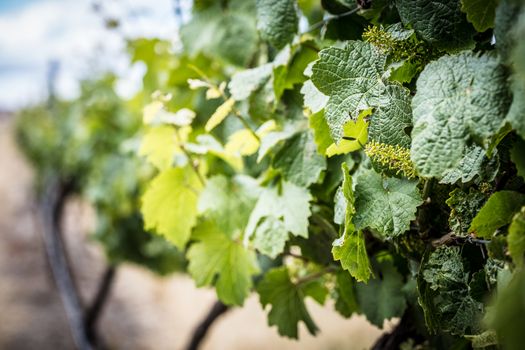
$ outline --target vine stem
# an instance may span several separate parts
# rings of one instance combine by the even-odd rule
[[[319,271],[303,277],[298,279],[296,283],[296,285],[298,285],[306,283],[317,279],[323,276],[324,274],[337,271],[338,268],[334,266],[328,266],[323,269]]]
[[[65,200],[71,191],[71,187],[63,183],[56,177],[52,177],[46,181],[46,185],[39,204],[43,238],[47,257],[58,292],[64,306],[69,324],[73,340],[77,349],[82,350],[90,350],[94,348],[87,336],[85,323],[82,306],[78,291],[75,285],[72,271],[68,263],[61,231],[61,220],[65,204]]]
[[[89,340],[94,343],[97,341],[95,326],[102,312],[110,294],[111,290],[116,274],[117,268],[113,265],[109,265],[106,269],[101,279],[95,296],[89,308],[86,310],[85,315],[86,332]]]
[[[243,125],[247,130],[249,130],[253,137],[259,142],[260,142],[260,138],[252,128],[247,121],[242,115],[238,109],[234,106],[232,106],[232,109],[233,113],[236,117]],[[226,102],[228,98],[227,97],[224,92],[219,89],[216,85],[208,81],[208,83],[212,85],[219,91],[224,102]]]
[[[206,316],[195,329],[190,341],[186,347],[187,350],[197,350],[206,336],[209,330],[213,324],[218,318],[229,310],[229,307],[221,302],[222,301],[217,300],[213,305]]]
[[[310,260],[307,258],[301,255],[290,252],[286,252],[282,254],[285,256],[288,256],[301,260],[305,262],[309,262]]]
[[[187,150],[182,142],[179,132],[179,131],[175,126],[175,132],[177,144],[187,158],[189,163],[190,163],[191,167],[197,176],[199,180],[199,181],[203,187],[206,185],[205,179],[204,178],[199,171],[198,168],[196,161],[194,160],[192,155]]]

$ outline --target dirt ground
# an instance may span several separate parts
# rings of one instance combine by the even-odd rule
[[[61,301],[57,294],[46,262],[32,197],[32,172],[16,148],[12,134],[12,120],[0,116],[0,349],[20,350],[29,349],[74,349]],[[137,266],[128,265],[119,268],[111,297],[99,324],[99,331],[111,349],[182,349],[193,329],[204,316],[216,298],[214,292],[208,289],[196,289],[192,280],[184,276],[175,276],[162,279]],[[382,332],[371,325],[361,316],[345,320],[332,311],[332,303],[322,307],[312,303],[307,303],[314,319],[322,331],[317,337],[312,337],[302,327],[300,341],[292,341],[278,336],[276,329],[268,327],[265,314],[255,295],[248,299],[244,307],[232,310],[215,323],[202,348],[206,350],[223,349],[367,349]],[[86,301],[92,297],[96,283],[103,269],[104,259],[97,245],[89,241],[87,234],[93,222],[91,209],[76,199],[68,204],[65,222],[67,243],[71,253],[78,285]]]

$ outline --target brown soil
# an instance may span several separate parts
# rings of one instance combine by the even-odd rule
[[[53,283],[46,261],[32,197],[32,171],[16,148],[12,133],[12,122],[7,118],[0,118],[0,329],[0,349],[74,349],[63,308]],[[202,319],[216,298],[212,289],[196,289],[193,282],[185,276],[173,276],[169,278],[160,278],[137,266],[127,265],[119,268],[112,295],[100,321],[99,331],[112,349],[182,349],[196,324]],[[311,336],[302,328],[299,342],[279,337],[274,327],[268,328],[265,314],[255,295],[248,299],[244,307],[235,309],[227,313],[214,325],[204,343],[203,349],[366,349],[381,334],[381,330],[369,325],[361,316],[346,320],[337,315],[330,303],[323,307],[313,303],[307,303],[314,319],[322,331],[316,338]],[[65,221],[66,240],[74,267],[76,278],[84,300],[89,300],[93,294],[97,281],[103,270],[104,258],[98,246],[89,240],[87,234],[93,222],[91,209],[77,199],[68,203]]]

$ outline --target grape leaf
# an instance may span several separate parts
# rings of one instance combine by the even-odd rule
[[[157,168],[157,169],[162,170],[166,169],[173,165],[174,157],[177,152],[181,152],[180,148],[177,145],[175,137],[175,130],[170,126],[159,126],[150,128],[143,137],[139,153],[140,156],[145,156],[147,160]]]
[[[261,162],[262,159],[268,154],[271,149],[277,145],[282,141],[286,140],[293,136],[296,132],[295,128],[286,128],[281,131],[273,131],[268,133],[262,137],[257,159],[257,162]]]
[[[266,82],[270,79],[272,72],[272,64],[265,64],[255,68],[244,70],[234,74],[228,86],[233,99],[237,101],[241,101],[246,99]]]
[[[189,261],[188,270],[198,287],[208,285],[214,284],[219,298],[224,303],[230,305],[242,305],[246,297],[248,296],[252,286],[252,276],[259,273],[259,269],[255,253],[244,248],[241,243],[233,240],[223,233],[212,222],[205,222],[200,224],[196,227],[192,236],[197,242],[191,245],[187,253],[187,257]]]
[[[199,53],[202,52],[212,57],[216,57],[227,61],[239,66],[244,66],[255,52],[258,38],[255,20],[250,14],[242,9],[222,12],[220,8],[216,7],[194,13],[190,21],[182,26],[180,31],[181,35],[181,39],[185,49],[191,56],[195,56]]]
[[[300,90],[304,97],[304,105],[309,108],[312,113],[317,113],[324,109],[329,99],[329,97],[320,92],[311,80],[306,80]]]
[[[488,158],[484,149],[476,145],[472,146],[468,146],[465,151],[466,153],[456,166],[445,171],[440,183],[447,184],[454,184],[460,181],[466,183],[476,179],[476,181],[482,180],[489,181],[493,180],[499,168],[498,157],[494,155],[492,158]]]
[[[509,253],[512,258],[513,262],[519,267],[523,266],[525,250],[525,208],[522,207],[521,211],[514,216],[511,224],[509,227],[509,233],[507,237],[508,247]]]
[[[335,290],[336,294],[335,299],[335,309],[343,316],[347,318],[353,314],[359,311],[359,307],[358,303],[355,289],[354,282],[349,274],[345,271],[339,271],[336,276],[336,285]]]
[[[272,258],[276,258],[284,249],[286,242],[288,239],[288,233],[282,221],[270,216],[262,219],[261,223],[257,226],[254,237],[253,244],[256,249],[261,253],[266,255]]]
[[[235,100],[232,98],[227,99],[222,105],[220,105],[217,109],[212,115],[206,124],[205,127],[206,132],[210,132],[212,130],[217,126],[229,115],[232,110],[235,103]]]
[[[412,135],[411,157],[419,174],[426,177],[440,177],[459,163],[467,151],[467,144],[470,140],[487,145],[488,139],[500,130],[509,105],[509,98],[506,86],[506,74],[498,59],[490,55],[481,55],[466,52],[453,56],[445,56],[427,65],[417,81],[417,91],[412,101],[414,124]]]
[[[356,231],[352,221],[355,211],[354,203],[355,199],[352,187],[352,181],[347,164],[343,162],[342,167],[343,177],[342,192],[344,196],[346,206],[344,228],[343,235],[338,239],[333,242],[332,253],[335,260],[340,260],[342,267],[346,270],[358,281],[367,282],[371,274],[371,269],[365,245],[364,237],[362,231]]]
[[[483,32],[490,28],[494,28],[494,23],[496,8],[498,6],[499,0],[461,0],[462,5],[461,10],[466,13],[468,21],[473,24],[474,28],[479,32]]]
[[[342,268],[348,271],[350,275],[360,282],[368,282],[371,274],[371,270],[366,250],[364,237],[362,231],[347,231],[345,228],[345,233],[340,239],[335,241],[332,250],[334,260],[340,260]],[[340,240],[341,243],[337,242]]]
[[[383,327],[384,320],[396,317],[400,317],[405,309],[406,305],[406,301],[404,295],[400,292],[403,287],[403,277],[396,269],[390,260],[380,261],[380,268],[381,272],[378,277],[370,280],[367,284],[359,283],[356,285],[357,297],[361,310],[370,322],[380,328]]]
[[[518,139],[514,144],[512,148],[510,153],[512,162],[513,162],[517,170],[518,175],[525,179],[525,152],[522,151],[525,150],[525,141],[521,139]]]
[[[519,211],[522,206],[525,205],[525,195],[518,192],[510,191],[499,191],[490,196],[490,197],[472,221],[469,231],[476,233],[477,236],[484,238],[491,238],[495,231],[499,228],[510,223],[515,213]]]
[[[228,137],[228,141],[225,146],[224,149],[226,153],[241,156],[249,156],[255,154],[258,150],[260,145],[259,141],[250,129],[241,129],[236,131]]]
[[[468,193],[456,187],[450,194],[450,197],[446,200],[446,204],[450,207],[451,211],[449,217],[449,227],[457,236],[466,236],[469,232],[470,225],[473,219],[486,201],[486,198],[484,194],[471,188]]]
[[[315,335],[318,329],[307,310],[304,302],[304,298],[309,295],[308,283],[302,284],[296,284],[291,281],[288,271],[286,267],[282,267],[273,269],[266,273],[262,281],[257,285],[256,289],[259,294],[261,304],[265,307],[270,304],[271,309],[268,315],[269,326],[276,325],[280,335],[286,336],[292,338],[298,338],[298,324],[301,320],[305,324],[309,332]]]
[[[495,45],[498,51],[504,60],[508,59],[512,49],[516,47],[516,34],[515,25],[519,17],[521,5],[519,1],[511,0],[500,0],[496,10],[494,22],[494,31],[493,31],[496,43]]]
[[[368,227],[376,230],[387,238],[395,237],[400,235],[409,229],[410,221],[414,220],[417,207],[423,202],[417,186],[417,181],[394,178],[384,178],[372,170],[362,170],[356,179],[355,194],[355,205],[356,213],[353,220],[357,230],[360,230]]]
[[[308,130],[296,134],[285,142],[284,146],[274,157],[273,165],[276,169],[280,169],[285,179],[299,186],[306,187],[318,181],[322,171],[326,170],[326,161],[324,157],[318,153],[312,132]]]
[[[186,149],[192,153],[201,154],[210,154],[215,156],[223,160],[227,163],[234,169],[238,171],[242,171],[244,164],[241,155],[237,153],[230,153],[225,150],[222,144],[211,135],[207,134],[202,134],[197,136],[197,140],[198,144],[188,143],[185,144]]]
[[[164,171],[154,178],[142,198],[142,206],[141,210],[144,217],[144,221],[146,230],[153,230],[162,235],[179,249],[183,249],[190,237],[192,227],[196,224],[197,216],[197,207],[198,195],[202,186],[197,176],[191,168],[186,167],[184,168],[172,168]]]
[[[362,112],[360,114],[356,121],[350,120],[347,122],[343,128],[343,138],[338,144],[332,143],[326,150],[326,155],[329,157],[340,154],[344,154],[358,150],[363,147],[366,143],[368,139],[368,122],[366,122]]]
[[[456,335],[463,335],[470,330],[470,334],[474,334],[480,330],[481,313],[484,305],[475,300],[471,294],[472,288],[468,283],[468,274],[463,265],[460,249],[457,245],[453,247],[443,246],[433,252],[421,268],[419,286],[420,292],[426,289],[427,294],[421,300],[427,321],[430,317],[436,324],[427,324],[431,330],[437,327]]]
[[[450,247],[444,246],[439,248],[431,254],[422,271],[423,277],[432,290],[448,290],[459,284],[466,284],[468,281],[468,275],[465,273],[459,248],[458,246]]]
[[[256,0],[257,16],[257,27],[260,32],[263,39],[268,41],[274,46],[279,49],[283,48],[287,44],[291,42],[298,29],[299,20],[295,0]]]
[[[333,218],[334,223],[339,225],[343,225],[345,224],[345,220],[347,208],[347,200],[343,192],[343,187],[339,186],[336,191],[335,195],[334,196],[334,220]],[[351,221],[350,224],[352,224]],[[352,204],[353,206],[353,201]]]
[[[205,187],[200,196],[198,204],[199,212],[205,214],[216,223],[219,229],[233,239],[237,238],[244,229],[248,221],[251,212],[255,205],[260,189],[257,183],[254,179],[247,176],[239,175],[229,179],[221,175],[217,175],[208,180]]]
[[[359,41],[350,41],[344,49],[330,47],[319,52],[320,59],[313,65],[311,79],[319,91],[329,97],[325,110],[325,117],[328,123],[334,141],[338,143],[343,135],[343,127],[351,119],[356,120],[360,111],[387,104],[388,100],[383,95],[386,87],[381,78],[384,71],[386,56],[371,44]]]
[[[389,103],[384,106],[380,106],[372,113],[368,130],[369,137],[371,141],[393,145],[398,145],[406,148],[410,148],[410,136],[406,132],[412,125],[412,116],[410,90],[397,85],[388,85],[385,91]]]
[[[489,325],[496,331],[500,343],[504,349],[513,350],[521,350],[525,341],[525,333],[523,330],[523,325],[525,321],[525,305],[524,301],[525,293],[525,269],[520,269],[515,272],[512,279],[509,284],[498,292],[489,316],[487,317]]]
[[[265,188],[260,195],[255,207],[250,216],[248,224],[246,228],[246,239],[250,237],[254,232],[261,219],[267,217],[272,217],[278,219],[282,218],[283,223],[286,230],[296,236],[308,237],[308,218],[311,214],[309,202],[312,198],[308,190],[297,186],[289,182],[283,181],[280,186]]]
[[[505,120],[509,121],[512,126],[521,137],[525,140],[525,80],[520,80],[516,78],[512,81],[511,86],[513,97],[512,102]]]
[[[473,43],[472,37],[475,32],[470,24],[466,21],[465,14],[461,12],[460,6],[461,6],[460,0],[396,0],[395,3],[404,26],[411,25],[419,37],[441,49],[455,50],[473,47]]]
[[[309,116],[309,128],[313,131],[315,143],[317,144],[319,154],[325,154],[327,149],[333,142],[328,125],[324,117],[324,113],[325,112],[321,111],[316,113]]]

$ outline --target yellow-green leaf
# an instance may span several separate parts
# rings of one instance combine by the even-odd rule
[[[178,248],[183,250],[190,237],[192,227],[196,224],[198,196],[203,187],[194,171],[189,167],[184,168],[171,168],[162,172],[153,179],[149,187],[142,198],[142,206],[141,210],[144,218],[145,226],[146,230],[152,230],[164,237]]]
[[[239,154],[243,156],[248,156],[256,153],[260,145],[259,141],[253,134],[250,130],[246,129],[241,129],[232,134],[228,139],[228,141],[225,147],[226,152],[230,154]]]
[[[334,143],[326,149],[326,155],[329,157],[340,154],[344,154],[358,150],[364,145],[365,145],[368,139],[368,123],[365,119],[363,113],[361,113],[358,118],[356,122],[351,120],[344,125],[343,132],[343,137],[338,145]]]
[[[205,126],[205,129],[208,133],[212,130],[222,122],[229,114],[231,112],[235,102],[236,101],[232,98],[231,98],[227,100],[220,106],[217,109],[213,114],[208,121]]]
[[[147,160],[159,170],[163,170],[173,165],[173,161],[176,154],[182,154],[182,150],[178,146],[174,128],[169,126],[160,126],[151,128],[144,134],[139,152],[139,156],[145,156]],[[186,142],[188,135],[191,131],[191,127],[184,127],[179,130],[180,142]]]

